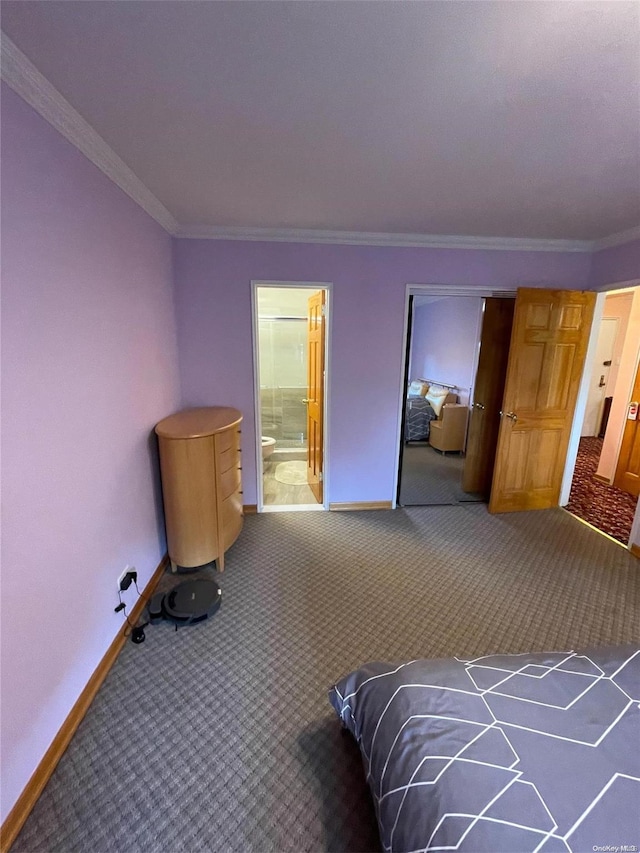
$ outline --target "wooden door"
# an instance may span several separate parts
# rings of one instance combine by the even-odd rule
[[[514,312],[515,300],[508,298],[486,298],[484,307],[479,355],[470,420],[462,482],[463,491],[481,495],[487,500],[490,492],[500,423],[500,413],[503,398]]]
[[[637,497],[640,493],[640,430],[639,426],[640,420],[638,412],[640,405],[640,363],[639,363],[635,378],[632,396],[627,412],[629,414],[632,406],[635,405],[635,420],[627,417],[613,485]]]
[[[313,294],[308,301],[308,329],[307,348],[308,352],[307,369],[308,374],[307,403],[307,481],[318,503],[323,503],[323,431],[324,385],[325,323],[325,291],[321,290]]]
[[[518,290],[516,304],[489,511],[500,512],[547,508],[557,505],[577,394],[589,337],[595,302],[595,293],[524,288]]]

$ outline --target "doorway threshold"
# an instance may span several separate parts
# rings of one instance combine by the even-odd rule
[[[606,538],[617,545],[621,547],[626,551],[629,551],[628,545],[624,543],[607,533],[603,531],[594,525],[564,507],[559,507],[583,524]]]
[[[317,504],[304,504],[282,505],[276,505],[274,504],[266,505],[262,508],[261,512],[265,513],[282,512],[319,511],[324,511],[325,507],[323,505],[315,503]]]

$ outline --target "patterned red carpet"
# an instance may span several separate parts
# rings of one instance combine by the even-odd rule
[[[596,437],[582,437],[580,441],[575,471],[570,496],[566,509],[626,545],[629,540],[631,528],[637,502],[636,498],[617,488],[601,483],[594,479],[602,447],[603,440]]]

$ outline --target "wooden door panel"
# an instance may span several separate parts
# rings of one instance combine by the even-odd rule
[[[499,511],[514,511],[522,509],[536,509],[548,506],[556,490],[557,469],[562,467],[561,451],[563,435],[563,429],[526,430],[514,430],[511,437],[509,456],[505,463],[501,481],[496,484],[502,495],[503,506]]]
[[[321,449],[320,445],[321,435],[317,422],[313,419],[310,419],[309,425],[308,440],[309,448],[308,465],[312,475],[317,478],[320,471],[318,463]]]
[[[587,347],[596,294],[584,292],[524,289],[518,289],[505,391],[489,510],[495,512],[548,508],[557,504],[577,394]]]
[[[640,432],[636,426],[629,459],[625,473],[625,482],[626,490],[637,497],[640,493]]]
[[[637,417],[635,420],[626,419],[613,485],[637,497],[640,495],[640,421]],[[640,364],[639,362],[636,374],[630,402],[640,402]]]
[[[539,406],[543,366],[545,353],[543,344],[536,344],[524,343],[522,349],[522,355],[521,359],[522,366],[519,372],[519,381],[512,394],[513,408],[519,411],[536,410]]]
[[[560,306],[559,329],[563,331],[568,330],[573,330],[579,333],[584,321],[585,306],[572,304]]]
[[[527,307],[525,326],[527,330],[541,330],[545,331],[549,329],[551,314],[551,306],[545,302],[537,302],[532,300]]]
[[[637,476],[640,469],[640,436],[636,427],[631,447],[629,465],[629,469],[633,471]]]
[[[548,345],[543,372],[543,378],[542,385],[545,390],[544,402],[542,406],[545,410],[567,410],[571,389],[571,377],[573,373],[573,364],[576,357],[576,348],[574,344],[564,344]]]
[[[546,428],[535,433],[537,440],[532,462],[531,487],[535,490],[548,490],[553,488],[557,470],[561,467],[563,461],[560,457],[560,450],[562,446],[563,430],[562,427],[556,429]]]
[[[530,458],[532,434],[528,432],[515,432],[510,443],[510,452],[504,466],[504,483],[502,489],[511,500],[513,495],[527,488],[528,470],[527,460]]]
[[[318,503],[323,503],[323,442],[325,325],[324,309],[325,303],[325,291],[321,290],[313,294],[308,301],[307,373],[307,481]]]
[[[562,343],[558,344],[542,343],[532,344],[525,342],[522,348],[521,367],[518,379],[518,385],[513,392],[511,408],[521,411],[534,411],[539,412],[555,410],[565,411],[569,403],[572,387],[571,377],[574,373],[574,360],[580,357],[580,371],[584,356],[579,353],[574,343]]]
[[[500,420],[499,413],[502,405],[515,302],[512,298],[491,298],[485,300],[477,371],[474,386],[474,401],[471,410],[462,482],[464,492],[480,494],[488,499],[491,486]]]

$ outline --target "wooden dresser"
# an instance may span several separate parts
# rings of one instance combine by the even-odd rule
[[[217,406],[184,410],[161,420],[154,429],[158,437],[168,551],[173,572],[178,566],[193,568],[216,560],[219,571],[224,570],[224,553],[236,540],[243,526],[241,471],[240,426],[243,415],[234,408]]]

